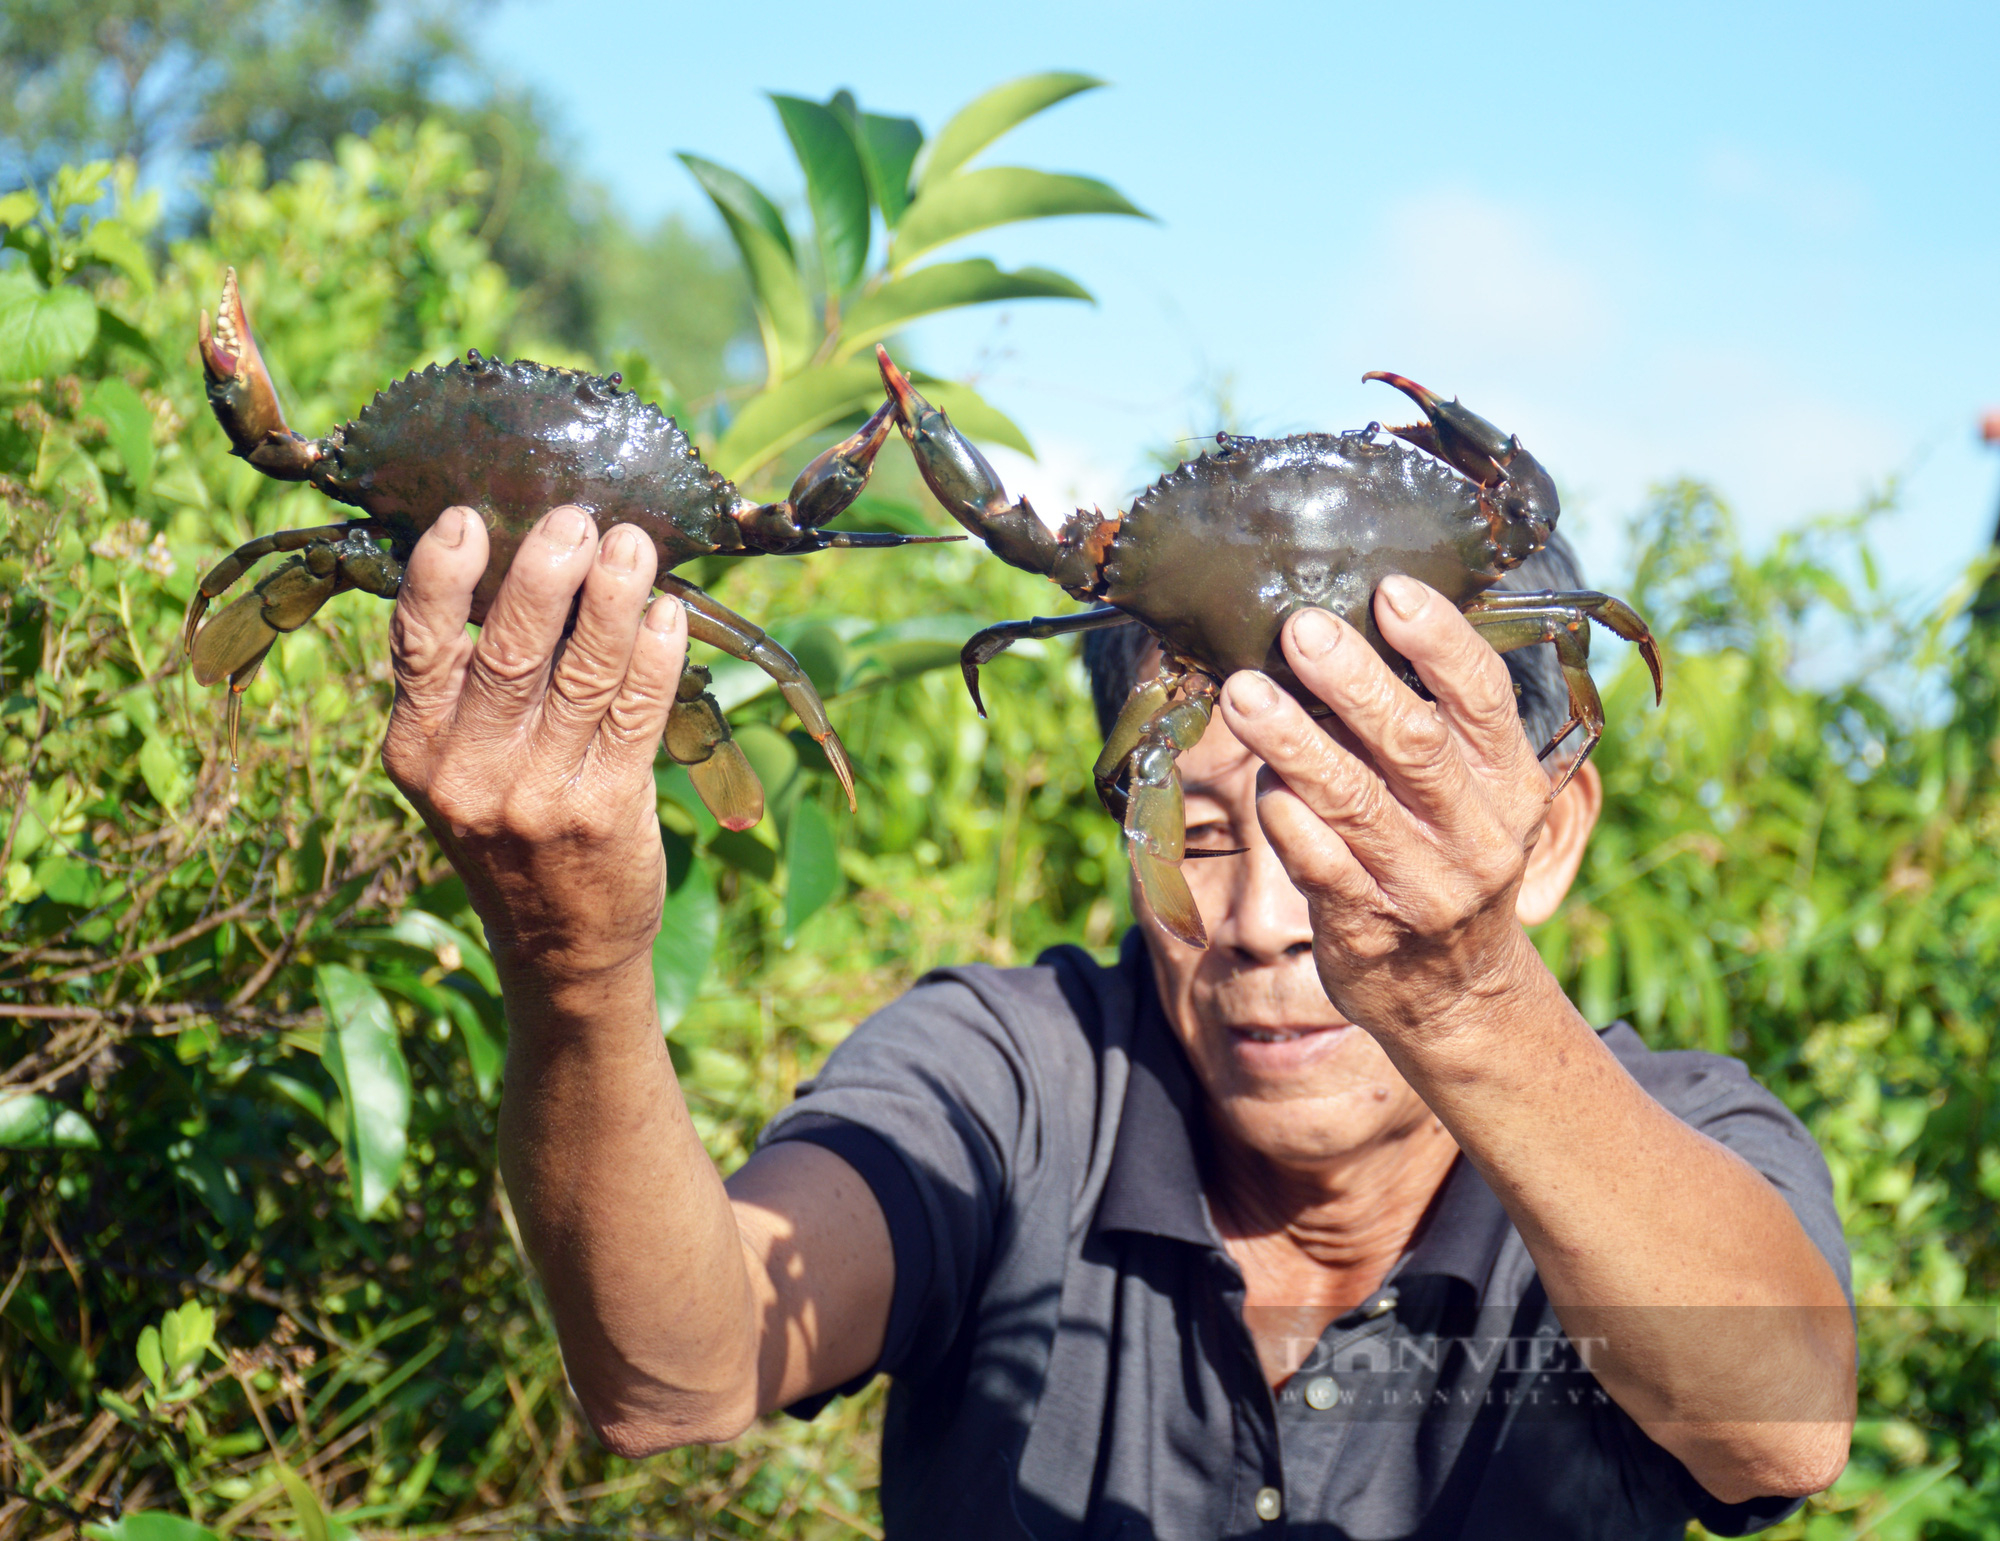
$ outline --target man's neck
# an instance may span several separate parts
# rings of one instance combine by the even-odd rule
[[[1457,1154],[1457,1147],[1439,1123],[1427,1117],[1366,1147],[1309,1167],[1283,1166],[1225,1137],[1217,1138],[1207,1191],[1215,1224],[1246,1280],[1245,1318],[1272,1386],[1280,1385],[1299,1365],[1328,1324],[1373,1294],[1402,1255]]]

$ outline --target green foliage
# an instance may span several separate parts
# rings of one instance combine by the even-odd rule
[[[745,177],[693,154],[680,157],[722,216],[748,278],[767,363],[765,389],[742,408],[715,445],[715,465],[734,481],[748,478],[801,439],[873,408],[881,398],[877,371],[855,355],[912,319],[970,305],[1030,297],[1092,300],[1088,291],[1064,275],[1033,266],[1009,274],[982,257],[912,269],[914,259],[984,228],[1065,214],[1144,215],[1112,187],[1092,179],[1008,167],[966,171],[963,165],[1006,131],[1056,103],[1103,83],[1082,75],[1054,73],[1024,77],[984,93],[949,120],[924,159],[922,131],[913,120],[863,113],[845,90],[823,104],[783,95],[772,97],[802,171],[815,240],[802,254],[775,202]],[[1020,430],[962,384],[931,393],[927,376],[916,377],[966,433],[1028,449]],[[875,219],[881,219],[887,246],[878,268],[868,271]]]
[[[247,699],[242,773],[219,751],[222,699],[185,676],[175,634],[198,574],[246,537],[326,519],[324,500],[233,461],[206,408],[191,336],[227,262],[237,266],[292,421],[316,432],[351,415],[389,378],[469,346],[510,353],[537,325],[479,233],[488,179],[465,139],[439,126],[388,125],[274,181],[254,151],[217,157],[204,234],[157,251],[157,210],[131,195],[130,168],[92,168],[0,205],[11,231],[36,230],[0,274],[98,318],[38,375],[0,374],[0,1250],[0,1486],[0,1534],[40,1534],[76,1515],[103,1536],[343,1533],[583,1517],[721,1534],[863,1534],[871,1511],[873,1398],[837,1408],[809,1429],[773,1422],[732,1447],[636,1466],[599,1451],[579,1423],[494,1170],[494,1122],[505,1035],[494,968],[460,887],[380,772],[388,606],[346,595],[276,648]],[[932,963],[973,956],[1011,962],[1058,938],[1107,944],[1123,915],[1112,832],[1067,766],[1093,732],[1076,664],[1066,651],[1018,650],[989,726],[974,721],[947,666],[974,618],[1046,607],[1046,586],[960,546],[723,564],[703,577],[792,646],[825,692],[860,773],[859,818],[762,674],[717,660],[718,688],[766,776],[770,817],[741,835],[718,829],[677,766],[659,771],[672,886],[657,971],[662,1022],[703,1132],[722,1161],[739,1161],[760,1123],[854,1020]],[[913,470],[886,458],[866,522],[928,530]]]
[[[870,1533],[875,1397],[841,1402],[809,1427],[772,1419],[730,1446],[628,1464],[597,1449],[575,1415],[492,1159],[505,1025],[476,917],[375,759],[387,708],[386,605],[349,594],[278,646],[249,694],[241,775],[218,752],[222,703],[182,673],[175,632],[198,572],[248,535],[323,521],[324,501],[233,462],[204,407],[190,333],[227,260],[238,265],[293,422],[315,432],[352,414],[384,380],[471,344],[506,353],[539,325],[481,235],[488,176],[461,135],[391,125],[273,183],[254,153],[218,157],[205,233],[153,258],[156,223],[123,168],[86,169],[0,211],[19,242],[0,282],[96,317],[92,333],[24,330],[0,382],[0,1272],[0,1534],[86,1533],[142,1541],[588,1523],[682,1534],[831,1537]],[[1855,1252],[1862,1313],[1864,1421],[1849,1474],[1789,1535],[1988,1537],[2000,1531],[1995,1313],[2000,1165],[1990,1057],[2000,913],[2000,631],[1980,605],[1904,619],[1873,584],[1859,521],[1816,527],[1752,558],[1713,497],[1694,487],[1667,490],[1641,521],[1635,598],[1670,646],[1668,707],[1651,711],[1630,667],[1608,682],[1607,811],[1574,897],[1537,942],[1593,1016],[1631,1015],[1652,1040],[1739,1053],[1807,1119],[1829,1155]],[[859,772],[858,814],[759,672],[716,660],[715,683],[767,785],[769,817],[750,832],[720,831],[677,766],[657,774],[671,888],[656,970],[662,1024],[701,1136],[725,1166],[858,1018],[934,963],[1020,960],[1061,939],[1108,948],[1127,916],[1116,834],[1087,789],[1096,733],[1072,648],[1025,643],[986,675],[992,718],[976,719],[948,662],[975,623],[1047,609],[1050,590],[967,545],[712,563],[700,576],[791,646],[820,686]],[[900,224],[927,194],[912,129],[836,98],[876,214]],[[885,454],[860,523],[924,531],[934,520],[907,459]],[[943,135],[946,187],[1031,93]],[[866,362],[828,357],[779,387]],[[828,263],[818,225],[801,273]]]

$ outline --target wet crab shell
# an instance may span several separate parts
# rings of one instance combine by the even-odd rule
[[[1173,650],[1219,676],[1241,669],[1261,669],[1316,706],[1291,673],[1278,642],[1285,619],[1309,605],[1333,610],[1362,632],[1391,665],[1408,676],[1408,664],[1386,644],[1375,624],[1370,599],[1383,577],[1398,573],[1417,577],[1461,607],[1498,581],[1507,567],[1477,485],[1429,454],[1363,433],[1227,441],[1221,451],[1181,464],[1139,495],[1109,543],[1098,592],[1103,600],[1139,618]],[[1486,565],[1469,565],[1468,555],[1482,552]]]
[[[326,435],[309,477],[320,490],[380,521],[400,558],[448,506],[463,505],[479,510],[488,528],[492,556],[473,602],[472,620],[481,621],[523,537],[549,507],[568,501],[591,515],[602,530],[622,522],[638,525],[655,543],[663,570],[702,554],[743,549],[738,526],[727,515],[741,501],[734,487],[706,464],[673,419],[609,379],[525,361],[486,360],[475,354],[408,375],[377,394],[355,419]]]

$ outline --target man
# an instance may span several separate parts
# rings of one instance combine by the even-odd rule
[[[1408,579],[1383,583],[1375,615],[1435,699],[1405,689],[1354,631],[1318,611],[1293,617],[1283,643],[1295,672],[1345,725],[1333,737],[1259,674],[1232,677],[1206,739],[1182,760],[1192,842],[1249,850],[1186,867],[1212,942],[1200,953],[1169,939],[1144,909],[1115,969],[1062,949],[1033,970],[949,969],[863,1024],[726,1185],[695,1136],[655,1021],[649,962],[664,880],[650,769],[685,654],[678,603],[653,596],[650,543],[557,508],[527,538],[476,642],[463,626],[488,545],[475,516],[448,511],[413,553],[394,621],[398,697],[383,758],[457,865],[486,924],[510,1012],[502,1167],[556,1319],[573,1388],[603,1440],[625,1455],[736,1436],[754,1417],[892,1375],[882,1498],[896,1536],[1679,1536],[1690,1515],[1727,1534],[1759,1527],[1832,1481],[1845,1461],[1856,1369],[1845,1257],[1823,1164],[1798,1123],[1728,1059],[1647,1053],[1627,1027],[1593,1032],[1545,969],[1523,927],[1553,914],[1577,870],[1602,794],[1589,764],[1552,804],[1503,663],[1438,595]]]

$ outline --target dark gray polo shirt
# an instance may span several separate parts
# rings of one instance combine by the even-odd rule
[[[765,1131],[764,1142],[804,1138],[841,1154],[871,1186],[889,1223],[896,1279],[885,1344],[875,1371],[892,1377],[882,1455],[882,1503],[889,1535],[900,1538],[1120,1538],[1124,1541],[1211,1541],[1215,1538],[1677,1538],[1693,1516],[1720,1534],[1745,1534],[1793,1511],[1793,1500],[1720,1504],[1604,1394],[1555,1320],[1525,1247],[1490,1188],[1462,1157],[1451,1170],[1409,1251],[1378,1293],[1332,1324],[1281,1392],[1271,1392],[1241,1316],[1244,1283],[1209,1219],[1201,1177],[1205,1143],[1195,1083],[1158,1003],[1138,932],[1109,970],[1074,948],[1053,949],[1029,969],[943,969],[861,1025]],[[1652,1053],[1621,1023],[1602,1038],[1652,1097],[1750,1162],[1777,1187],[1844,1282],[1850,1272],[1825,1165],[1804,1127],[1735,1060],[1699,1053]],[[811,1417],[826,1397],[793,1409]]]

